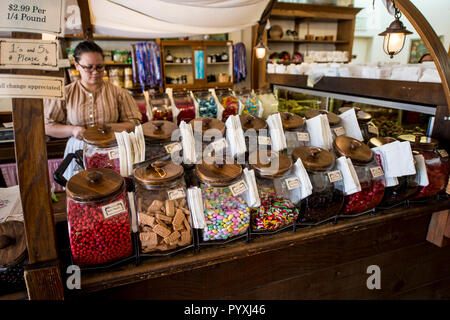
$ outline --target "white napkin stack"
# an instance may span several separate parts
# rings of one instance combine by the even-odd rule
[[[239,103],[238,111],[238,115],[242,114],[242,112],[244,108],[244,106],[241,100],[239,99],[237,99]],[[236,93],[232,90],[231,91],[233,96],[236,97],[237,97]]]
[[[190,91],[190,94],[192,99],[194,103],[195,109],[195,118],[199,118],[200,117],[199,114],[199,105],[197,100],[194,95],[192,91]]]
[[[187,124],[183,121],[182,120],[179,127],[182,139],[183,158],[183,162],[187,164],[194,164],[196,161],[195,143],[192,126],[188,124]]]
[[[210,88],[209,91],[213,97],[217,106],[217,119],[222,120],[222,119],[224,108],[220,102],[215,92],[215,90],[214,88]]]
[[[344,185],[344,195],[350,195],[361,191],[361,188],[359,180],[355,170],[351,161],[352,160],[343,156],[337,159],[337,167],[341,172],[343,177]]]
[[[125,131],[121,132],[114,132],[118,146],[119,151],[120,173],[123,177],[127,177],[133,174],[133,165],[141,162],[145,161],[145,142],[142,127],[141,125],[135,127],[135,132],[129,133]]]
[[[352,108],[348,110],[339,115],[340,119],[341,119],[341,123],[345,130],[347,136],[354,138],[360,141],[363,141],[364,139],[362,135],[361,130],[358,123],[356,113],[354,108]]]
[[[151,109],[150,99],[149,96],[149,92],[147,90],[143,91],[143,92],[146,103],[146,113],[148,121],[149,121],[153,120],[153,113]]]
[[[13,220],[16,221],[23,221],[23,212],[20,192],[19,185],[6,188],[0,188],[0,223]]]
[[[424,159],[423,155],[414,155],[414,159],[416,160],[416,175],[415,182],[421,186],[428,186],[429,182],[428,176],[425,163],[425,159]]]
[[[312,194],[313,187],[308,174],[300,158],[298,158],[294,165],[294,171],[300,182],[300,194],[301,192],[300,200],[301,200],[307,197]]]
[[[246,199],[247,203],[249,207],[255,208],[260,206],[260,199],[257,186],[255,177],[254,170],[248,170],[246,167],[243,171],[244,175],[244,179],[249,189],[248,192],[248,199]]]
[[[380,154],[381,159],[383,163],[383,169],[386,177],[398,177],[416,174],[416,170],[410,143],[406,141],[403,142],[395,141],[394,142],[380,146],[381,147],[372,148],[372,150]]]
[[[306,128],[310,136],[310,142],[312,146],[320,147],[328,150],[332,149],[333,140],[327,116],[325,115],[319,115],[315,117],[306,120]]]
[[[177,123],[177,118],[180,112],[181,111],[177,108],[173,98],[173,89],[171,88],[166,88],[166,91],[165,91],[169,98],[170,104],[171,102],[171,108],[173,117],[173,121],[176,125]]]
[[[387,187],[391,187],[395,186],[399,184],[397,177],[395,177],[387,176],[386,171],[386,161],[387,160],[383,159],[382,151],[377,148],[379,147],[375,148],[372,148],[372,150],[375,154],[379,156],[381,164],[380,162],[380,164],[385,174],[385,186]]]
[[[192,220],[193,228],[198,229],[203,229],[205,226],[204,211],[202,199],[201,190],[197,187],[192,187],[187,190],[187,195],[188,205],[190,210],[192,214]]]
[[[286,138],[284,132],[280,115],[280,113],[270,115],[267,119],[267,123],[269,127],[269,132],[271,139],[271,143],[272,143],[271,147],[273,151],[278,152],[282,150],[287,148]]]
[[[230,149],[232,157],[237,156],[244,155],[247,150],[245,140],[244,134],[240,120],[239,115],[232,115],[228,117],[225,123],[226,127],[226,138]]]
[[[131,215],[131,225],[132,231],[133,233],[137,233],[139,228],[139,225],[137,217],[137,212],[136,212],[134,192],[127,192],[128,200],[129,207]]]

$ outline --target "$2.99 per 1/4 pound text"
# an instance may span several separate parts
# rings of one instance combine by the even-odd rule
[[[39,22],[46,23],[46,14],[45,16],[46,9],[39,8],[38,6],[23,5],[15,4],[9,4],[8,7],[7,19],[9,20],[26,21],[30,21]]]

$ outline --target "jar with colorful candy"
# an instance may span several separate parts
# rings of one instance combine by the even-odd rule
[[[184,171],[182,166],[174,163],[170,160],[164,161],[159,160],[151,163],[147,166],[136,169],[134,173],[135,185],[135,204],[137,209],[139,225],[139,235],[140,251],[144,256],[147,254],[153,255],[159,252],[178,251],[184,248],[188,248],[192,243],[191,213],[188,206],[186,196],[186,186],[184,178]]]
[[[287,156],[279,153],[270,151],[262,152],[257,151],[251,154],[249,158],[250,167],[255,171],[259,195],[261,204],[259,208],[253,208],[251,214],[251,229],[252,233],[269,233],[279,231],[294,225],[299,217],[300,209],[298,208],[301,198],[300,182],[293,169],[292,162]]]
[[[237,97],[233,95],[232,91],[229,89],[217,89],[219,90],[215,90],[217,98],[223,107],[224,109],[222,115],[222,121],[225,122],[231,114],[232,115],[237,115],[239,111],[239,101]]]
[[[177,125],[180,125],[181,121],[185,121],[187,123],[195,118],[195,105],[193,99],[187,91],[176,91],[172,93],[175,106],[178,110],[177,119]]]
[[[176,124],[172,122],[163,120],[154,120],[144,123],[142,127],[146,145],[145,152],[146,153],[145,158],[146,160],[153,159],[155,160],[159,158],[163,159],[169,158],[171,153],[176,151],[181,150],[181,143],[177,141],[172,141],[172,134],[179,128]],[[173,137],[175,140],[179,137]]]
[[[98,169],[87,169],[73,176],[66,185],[67,205],[67,217],[70,246],[74,264],[83,267],[94,265],[101,265],[125,258],[130,257],[133,252],[129,207],[125,189],[124,179],[113,170],[102,168]]]
[[[310,119],[315,117],[318,115],[323,114],[327,115],[327,117],[331,131],[332,136],[335,141],[336,137],[341,136],[346,134],[344,127],[342,126],[340,117],[334,113],[324,110],[314,109],[310,109],[312,110],[308,110],[305,114],[305,119]]]
[[[168,95],[165,93],[153,93],[150,97],[150,107],[152,114],[152,119],[155,120],[162,120],[173,121],[173,117],[171,104]]]
[[[439,148],[439,142],[435,139],[418,134],[415,135],[411,134],[397,136],[400,141],[408,141],[411,143],[411,147],[415,155],[419,154],[423,156],[429,184],[426,186],[420,186],[418,192],[410,199],[415,200],[423,200],[434,196],[443,190],[444,190],[447,184],[448,180],[450,165],[450,160],[447,152],[445,149]]]
[[[409,199],[415,195],[419,189],[419,185],[415,182],[416,174],[412,175],[397,177],[398,184],[394,186],[388,186],[388,181],[386,181],[386,185],[383,198],[378,207],[384,208],[388,208],[394,206],[403,202]],[[396,139],[389,137],[374,137],[369,140],[369,148],[378,147],[382,145],[396,141]]]
[[[201,153],[203,156],[203,158],[209,157],[213,152],[216,154],[220,152],[225,155],[226,151],[225,134],[226,128],[225,124],[221,121],[215,118],[202,117],[190,121],[189,123],[192,127],[196,146],[197,149],[200,144],[202,146]]]
[[[384,173],[377,159],[372,151],[368,146],[354,138],[343,136],[338,136],[333,144],[334,149],[337,155],[346,157],[350,159],[353,165],[361,187],[361,191],[351,194],[345,196],[344,206],[342,212],[343,215],[353,215],[366,212],[373,209],[379,205],[383,199],[385,186]]]
[[[302,117],[298,115],[288,112],[281,112],[280,115],[284,132],[286,139],[287,148],[286,150],[288,157],[291,157],[293,150],[298,147],[303,146],[310,146],[310,139],[309,134],[306,130],[306,124]]]
[[[88,127],[83,134],[84,147],[84,151],[83,155],[84,159],[84,169],[99,168],[107,168],[112,169],[119,173],[120,173],[120,167],[119,150],[115,136],[111,126],[104,124]]]
[[[252,91],[247,89],[243,89],[236,92],[237,95],[239,100],[240,100],[243,105],[242,114],[247,114],[255,116],[261,117],[263,110],[262,111],[262,106],[256,95],[251,92]]]
[[[372,120],[372,115],[362,110],[358,107],[354,107],[356,114],[357,120],[365,143],[368,143],[371,138],[375,138],[379,136],[378,128],[376,126],[371,120]],[[339,108],[339,110],[338,110],[340,114],[347,111],[353,107],[346,106]]]
[[[248,187],[244,181],[242,168],[239,164],[219,162],[215,159],[208,158],[195,166],[195,175],[198,180],[198,185],[201,190],[204,212],[205,226],[201,236],[203,242],[220,240],[223,241],[246,234],[249,227],[250,219],[250,209],[247,204],[245,195],[248,191]]]
[[[262,90],[257,90],[256,93],[257,99],[261,102],[263,110],[262,118],[266,119],[270,115],[278,112],[278,107],[279,103],[278,100],[272,91],[268,89],[260,89]]]
[[[295,148],[292,154],[292,158],[294,162],[300,158],[307,172],[313,188],[312,194],[305,198],[301,205],[303,215],[299,222],[320,222],[336,216],[339,214],[344,204],[343,181],[341,172],[335,168],[335,158],[334,154],[322,148],[304,146]]]
[[[200,91],[194,92],[194,96],[197,101],[199,110],[198,112],[200,118],[201,117],[217,118],[218,107],[215,100],[213,96],[210,91],[204,90],[206,91]]]

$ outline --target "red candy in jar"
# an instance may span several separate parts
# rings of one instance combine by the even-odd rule
[[[351,159],[361,187],[361,191],[351,194],[345,196],[342,214],[347,215],[359,214],[373,209],[381,203],[384,195],[385,186],[384,173],[376,157],[369,147],[356,139],[345,136],[337,136],[333,144],[334,150],[338,156],[344,156]]]
[[[150,105],[152,112],[152,116],[153,120],[163,120],[172,121],[173,119],[171,104],[168,95],[165,93],[154,93],[150,98]]]
[[[83,135],[84,145],[84,166],[86,169],[97,168],[105,168],[112,169],[119,173],[120,173],[120,162],[117,142],[111,126],[103,124],[104,125],[97,125],[88,127]]]
[[[70,246],[74,264],[82,267],[107,263],[128,257],[132,254],[133,248],[132,244],[130,220],[124,180],[120,175],[112,170],[102,168],[100,169],[88,169],[73,176],[68,182],[66,187],[67,201],[67,216]]]
[[[178,125],[182,122],[180,121],[184,121],[187,123],[192,120],[196,118],[195,106],[194,102],[190,95],[186,92],[174,92],[173,94],[173,98],[175,105],[176,109],[178,109],[177,120],[177,125]]]

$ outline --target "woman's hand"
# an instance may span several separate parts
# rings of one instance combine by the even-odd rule
[[[82,140],[83,138],[83,134],[86,129],[84,127],[78,126],[73,126],[72,131],[72,136],[76,138],[77,139]]]

